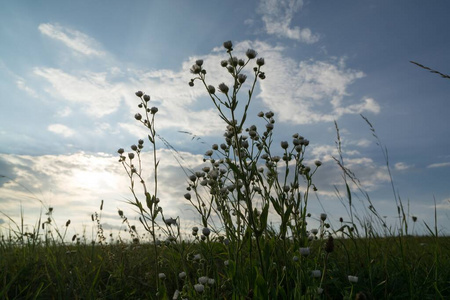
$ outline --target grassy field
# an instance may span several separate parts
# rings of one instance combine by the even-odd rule
[[[140,230],[129,223],[122,210],[117,215],[128,228],[129,241],[105,236],[101,220],[102,200],[99,213],[91,214],[97,235],[92,242],[81,235],[74,235],[71,240],[54,226],[52,208],[45,207],[47,218],[39,220],[31,232],[26,232],[20,222],[10,219],[10,227],[1,232],[0,251],[0,299],[450,299],[450,238],[439,235],[437,224],[425,224],[428,236],[411,236],[411,229],[418,220],[407,213],[391,179],[397,224],[388,225],[353,172],[346,167],[338,127],[336,123],[338,157],[333,157],[341,170],[345,193],[335,195],[346,207],[348,215],[337,224],[331,224],[325,212],[315,219],[308,211],[309,196],[316,190],[313,177],[323,163],[306,158],[309,140],[295,132],[288,139],[274,143],[275,114],[271,111],[257,113],[262,125],[246,124],[248,110],[258,81],[266,78],[263,58],[258,58],[255,50],[249,49],[241,60],[234,56],[232,41],[224,42],[227,58],[219,63],[233,80],[232,88],[221,82],[217,87],[207,84],[207,73],[202,60],[197,60],[190,70],[194,77],[188,84],[193,87],[197,84],[204,87],[226,128],[221,145],[215,143],[205,152],[203,168],[197,171],[181,168],[187,175],[187,192],[184,197],[198,215],[199,225],[186,232],[181,225],[185,220],[166,217],[159,199],[157,141],[178,153],[156,132],[157,108],[151,106],[150,95],[137,91],[139,113],[134,118],[149,131],[146,146],[152,154],[152,162],[142,162],[141,152],[144,148],[144,140],[139,140],[127,154],[123,148],[118,149],[119,161],[128,177],[132,198],[128,203],[139,214]],[[369,120],[363,117],[385,156],[387,170],[391,176],[387,153]],[[356,189],[359,199],[364,203],[364,210],[356,210],[353,201]],[[152,182],[146,182],[142,169],[151,170]],[[244,96],[238,97],[241,88],[246,90]],[[251,64],[251,70],[244,70]]]

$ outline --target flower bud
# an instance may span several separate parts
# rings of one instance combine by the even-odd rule
[[[287,149],[289,145],[287,141],[283,141],[281,142],[281,146],[283,149]]]
[[[231,41],[227,41],[223,43],[224,48],[225,48],[230,51],[232,50],[232,43]]]
[[[128,153],[128,156],[130,160],[134,158],[134,153]]]
[[[254,59],[257,55],[257,52],[256,51],[252,49],[248,49],[246,52],[246,56],[250,59]]]
[[[184,195],[185,199],[190,200],[191,198],[191,194],[189,193],[187,193]]]
[[[238,82],[241,84],[243,84],[245,81],[247,77],[245,74],[239,74],[238,77]]]
[[[209,236],[211,231],[210,230],[210,229],[206,227],[202,229],[203,236],[204,234],[207,238]]]
[[[219,89],[222,93],[227,94],[229,90],[228,86],[224,83],[219,84],[219,88],[218,86]]]
[[[208,88],[208,92],[211,94],[215,94],[215,87],[211,85],[209,85]]]
[[[143,92],[141,91],[139,91],[135,93],[137,97],[142,97],[143,96]]]
[[[117,152],[120,154],[123,154],[124,153],[124,149],[123,148],[119,148]]]
[[[156,107],[152,107],[150,110],[151,114],[156,114],[158,112],[158,108]]]
[[[263,66],[265,62],[264,59],[265,58],[259,58],[256,60],[256,64],[259,66]]]
[[[150,96],[148,95],[144,95],[143,98],[146,102],[150,101]]]
[[[197,64],[200,68],[203,64],[203,60],[201,59],[197,60],[196,61],[196,66]]]
[[[138,149],[136,145],[132,145],[131,148],[134,152],[135,151]]]
[[[137,120],[141,120],[142,119],[142,115],[140,113],[136,113],[135,115],[135,119]]]
[[[226,60],[222,60],[221,63],[222,68],[223,67],[227,67],[228,63],[228,61]]]

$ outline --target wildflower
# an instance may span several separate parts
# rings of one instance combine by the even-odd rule
[[[322,162],[320,160],[316,160],[315,163],[316,166],[318,167],[322,165]]]
[[[208,92],[211,94],[215,94],[215,87],[211,85],[209,85],[208,88]]]
[[[139,91],[135,93],[137,97],[142,97],[143,96],[143,92],[141,91]]]
[[[238,77],[238,82],[242,84],[244,83],[247,77],[245,74],[239,74]]]
[[[320,215],[320,219],[323,221],[325,221],[327,217],[327,214],[325,213],[321,213]]]
[[[309,231],[314,235],[314,236],[318,234],[318,229],[314,228]]]
[[[256,64],[259,66],[263,66],[265,62],[264,59],[265,58],[259,58],[256,60]]]
[[[414,222],[418,221],[417,220],[417,216],[412,216],[413,223]]]
[[[203,236],[204,234],[206,237],[210,235],[210,229],[206,227],[202,229]]]
[[[228,61],[231,66],[235,67],[237,66],[239,62],[237,58],[235,57],[233,57],[228,60]]]
[[[201,59],[197,60],[196,61],[196,65],[200,66],[200,68],[203,64],[203,60]]]
[[[231,41],[227,41],[223,43],[224,49],[225,47],[228,51],[232,51],[232,43]]]
[[[173,300],[177,300],[180,294],[180,291],[179,290],[175,290],[174,294],[172,298]]]
[[[317,288],[317,292],[318,294],[322,294],[323,292],[323,288],[319,288],[321,287]]]
[[[194,287],[197,292],[202,293],[204,290],[204,285],[202,284],[195,284]]]
[[[124,149],[123,148],[119,148],[117,152],[120,154],[123,154],[124,153]]]
[[[191,197],[190,193],[187,193],[184,195],[185,199],[190,200],[191,198]]]
[[[190,87],[193,87],[194,86],[194,82],[192,81],[190,81],[189,84]]]
[[[300,248],[300,254],[303,256],[308,256],[310,253],[310,248],[308,247],[303,247],[305,248]]]
[[[229,260],[225,260],[224,263],[225,266],[228,266],[229,264]]]
[[[142,115],[140,113],[136,113],[135,115],[135,119],[139,121],[140,120],[142,119]]]
[[[246,56],[250,59],[254,59],[257,55],[257,52],[256,51],[252,49],[248,49],[246,52]]]
[[[196,254],[195,256],[194,254],[193,260],[195,261],[199,261],[201,258],[201,254]]]
[[[229,73],[233,74],[234,71],[234,67],[232,66],[228,66],[227,69],[229,72]]]
[[[215,281],[214,279],[210,278],[208,278],[208,284],[210,285],[214,285]]]
[[[158,275],[159,279],[160,279],[164,280],[166,277],[167,276],[163,273],[159,273]]]
[[[199,74],[201,71],[201,67],[196,64],[195,64],[191,67],[190,72],[194,74]]]
[[[205,156],[212,156],[213,155],[213,151],[211,150],[209,150],[205,152]]]
[[[192,231],[197,232],[198,232],[199,228],[196,226],[192,228]]]
[[[260,111],[262,112],[260,112],[256,115],[259,117],[263,117],[264,116],[264,112]]]
[[[287,141],[283,141],[281,142],[281,146],[283,149],[287,149],[289,145]]]
[[[128,153],[128,156],[130,160],[134,158],[134,153]]]
[[[229,90],[228,86],[224,83],[219,84],[219,88],[218,86],[219,89],[222,93],[227,94]]]
[[[135,151],[138,149],[136,145],[132,145],[131,148],[134,152]]]
[[[227,67],[228,63],[228,61],[226,60],[222,60],[221,63],[222,68],[223,67]]]
[[[156,107],[152,107],[150,110],[151,114],[156,114],[158,112],[158,108]]]
[[[179,276],[180,279],[184,279],[186,276],[186,272],[182,271],[184,272],[180,272],[178,276]]]
[[[311,276],[315,278],[317,278],[321,277],[321,270],[314,270],[311,272]]]
[[[176,225],[177,223],[176,219],[170,218],[169,219],[165,219],[164,221],[166,225],[170,226],[172,225]]]
[[[190,175],[189,178],[191,181],[195,182],[197,178],[197,176],[195,175]]]
[[[209,278],[207,276],[203,276],[199,278],[198,281],[200,284],[205,284],[207,283]]]
[[[352,283],[356,283],[358,282],[358,278],[357,276],[353,276],[349,275],[348,278],[349,282]]]
[[[294,256],[293,259],[294,262],[296,262],[300,259],[299,258],[298,256]]]

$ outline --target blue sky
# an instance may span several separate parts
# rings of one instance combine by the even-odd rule
[[[376,207],[391,224],[395,224],[396,207],[383,155],[360,113],[369,119],[389,153],[389,161],[396,190],[411,214],[418,217],[417,232],[423,232],[423,222],[433,225],[435,200],[442,234],[450,231],[450,150],[449,98],[450,81],[411,64],[411,60],[450,74],[448,16],[450,4],[446,1],[264,1],[135,1],[131,2],[117,1],[1,1],[0,22],[0,174],[9,178],[0,178],[0,210],[14,220],[20,220],[21,210],[30,229],[38,218],[43,203],[54,208],[57,226],[62,226],[69,217],[74,225],[69,229],[77,233],[91,226],[90,216],[104,199],[103,223],[113,231],[122,227],[116,209],[123,209],[133,220],[135,215],[124,201],[131,197],[126,175],[117,160],[116,152],[119,147],[128,147],[147,134],[132,117],[138,111],[135,91],[141,90],[151,95],[154,105],[158,107],[157,129],[183,156],[187,167],[199,168],[205,151],[214,143],[220,143],[224,127],[200,86],[189,88],[190,66],[199,58],[204,59],[211,84],[216,86],[228,77],[218,63],[226,56],[221,44],[232,39],[238,56],[253,47],[266,61],[265,70],[267,78],[258,87],[249,123],[257,122],[256,113],[263,109],[275,111],[277,142],[288,139],[297,131],[312,142],[307,154],[311,161],[318,159],[324,162],[317,175],[316,184],[319,190],[310,205],[314,217],[325,210],[333,221],[346,216],[345,210],[335,194],[335,186],[343,192],[341,174],[332,157],[336,156],[334,120],[339,124],[346,163],[360,179]],[[183,216],[182,225],[188,227],[198,221],[183,199],[187,180],[170,154],[161,144],[160,157],[160,197],[167,216]],[[2,214],[0,222],[6,231],[11,222]],[[202,139],[198,142],[178,131],[188,131]],[[354,203],[360,211],[368,204],[361,200]]]

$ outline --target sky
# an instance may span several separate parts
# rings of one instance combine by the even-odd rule
[[[425,223],[434,228],[434,215],[436,210],[440,234],[450,234],[450,122],[450,81],[409,62],[414,61],[446,74],[450,73],[448,17],[449,1],[303,1],[299,0],[223,1],[0,1],[0,195],[0,224],[3,235],[22,220],[30,231],[52,206],[55,227],[64,231],[66,220],[71,219],[68,236],[75,234],[92,236],[93,224],[90,216],[104,203],[101,220],[106,231],[116,234],[125,228],[116,211],[123,210],[133,224],[139,225],[132,207],[127,202],[131,197],[127,175],[118,160],[117,148],[128,148],[148,135],[134,118],[139,100],[134,93],[140,90],[151,96],[151,103],[159,109],[156,118],[156,130],[178,151],[176,155],[187,169],[198,170],[203,166],[203,154],[215,143],[222,144],[225,127],[201,86],[188,87],[190,68],[197,59],[204,59],[208,82],[215,86],[230,79],[219,62],[227,57],[222,42],[232,40],[237,57],[244,57],[246,49],[255,49],[265,61],[266,80],[258,82],[247,125],[260,122],[256,115],[260,111],[274,111],[276,120],[274,148],[297,132],[311,141],[306,154],[307,162],[323,161],[313,180],[318,189],[309,202],[312,228],[321,213],[326,212],[335,225],[341,216],[348,221],[347,211],[335,190],[345,196],[342,173],[333,158],[337,156],[335,121],[338,125],[345,164],[357,176],[375,207],[390,225],[398,224],[396,203],[383,149],[387,149],[389,165],[395,192],[401,199],[409,220],[416,215],[415,233],[426,233]],[[188,181],[171,152],[158,140],[160,203],[167,217],[180,217],[183,229],[199,223],[199,219],[183,198]],[[147,140],[143,153],[144,171],[151,185],[151,149]],[[363,213],[369,204],[353,186],[355,210]],[[381,142],[380,146],[362,115],[369,120]]]

